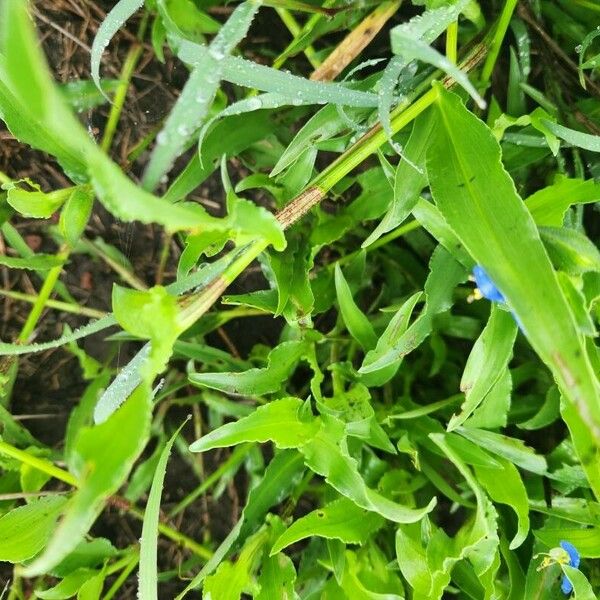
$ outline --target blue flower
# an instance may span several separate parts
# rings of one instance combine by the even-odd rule
[[[492,281],[482,266],[476,265],[473,269],[473,274],[477,287],[481,294],[481,296],[491,301],[502,303],[506,302],[504,297]]]
[[[580,555],[574,545],[567,541],[561,540],[558,547],[550,549],[548,553],[535,554],[534,559],[543,554],[545,557],[537,570],[539,571],[553,564],[566,565],[570,566],[574,568],[578,568],[580,563]],[[561,582],[561,591],[566,595],[570,595],[573,590],[572,583],[564,573]]]
[[[580,563],[580,555],[576,548],[568,541],[562,540],[559,544],[562,549],[566,551],[569,557],[568,565],[575,568],[578,568]],[[563,574],[561,585],[561,589],[564,594],[568,595],[573,591],[573,587],[570,581],[567,576]]]

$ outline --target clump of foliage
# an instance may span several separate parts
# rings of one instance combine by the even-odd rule
[[[1,173],[0,216],[5,247],[0,264],[38,276],[38,294],[2,293],[32,305],[17,339],[0,343],[2,398],[0,560],[15,564],[8,598],[123,598],[132,580],[141,600],[199,594],[214,599],[375,598],[592,599],[600,585],[600,457],[600,357],[596,341],[600,292],[600,254],[597,248],[600,163],[600,5],[586,0],[369,2],[268,0],[228,4],[205,0],[119,0],[101,23],[91,50],[90,80],[59,87],[50,72],[25,0],[2,0],[0,18],[0,117],[16,140],[55,158],[71,185],[52,190]],[[57,447],[39,440],[9,411],[20,356],[63,347],[77,356],[88,384]],[[170,52],[187,68],[186,82],[160,126],[140,140],[126,170],[110,153],[142,44],[150,43],[159,62]],[[120,277],[112,289],[112,310],[55,339],[34,339],[46,307],[87,316],[60,277],[70,269],[70,259],[98,247]],[[121,221],[154,224],[165,233],[162,265],[176,260],[176,274],[167,285],[152,285],[115,258],[115,249],[88,238],[90,217],[101,209]],[[228,534],[216,538],[199,522],[186,522],[191,507],[219,501],[228,485],[235,487],[242,503]],[[144,14],[118,79],[102,78],[103,52],[137,10]],[[134,345],[134,357],[123,366],[89,357],[79,341],[99,332],[111,346]],[[129,543],[94,533],[110,510],[139,519],[140,539]],[[32,252],[14,225],[21,219],[44,219],[56,252]],[[291,31],[287,48],[270,45],[268,29],[250,52],[245,42],[267,11]],[[100,144],[82,126],[76,112],[111,100]],[[192,489],[178,498],[165,478],[175,460],[183,461]],[[216,215],[190,197],[207,180],[223,200]],[[225,328],[237,318],[250,353],[240,355]],[[252,264],[262,283],[225,292]],[[217,346],[213,331],[221,331],[230,349]],[[202,455],[214,456],[212,473],[204,470]],[[273,330],[263,337],[264,315],[272,318]],[[368,52],[381,29],[379,52]]]

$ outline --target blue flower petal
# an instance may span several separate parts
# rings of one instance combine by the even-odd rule
[[[477,286],[483,297],[491,301],[503,303],[505,302],[505,298],[492,281],[484,269],[480,265],[476,265],[473,269],[473,273]]]
[[[561,540],[559,544],[561,548],[563,548],[569,555],[570,560],[569,561],[569,566],[576,568],[578,568],[580,563],[580,555],[574,545],[567,541]]]

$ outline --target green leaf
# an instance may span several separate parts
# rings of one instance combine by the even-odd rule
[[[582,528],[563,527],[555,528],[550,526],[546,526],[533,532],[535,536],[550,548],[559,546],[560,540],[567,540],[576,547],[582,558],[600,558],[600,527]]]
[[[142,381],[142,373],[152,350],[150,343],[144,345],[132,359],[119,373],[98,400],[94,412],[94,420],[96,424],[104,422],[126,399]],[[194,288],[205,287],[226,268],[230,259],[226,256],[173,283],[165,288],[171,294],[182,294]],[[111,314],[112,324],[117,322]]]
[[[494,579],[499,566],[499,540],[497,530],[497,512],[481,488],[473,474],[457,454],[447,443],[448,435],[433,433],[429,437],[444,453],[456,467],[464,478],[474,494],[477,502],[477,508],[473,521],[465,526],[466,531],[459,537],[461,548],[458,557],[449,557],[443,560],[444,571],[447,571],[452,563],[463,558],[468,558],[472,565],[476,575],[480,582],[486,590],[486,597],[491,597],[495,592]]]
[[[67,188],[48,193],[45,193],[39,190],[35,191],[27,191],[15,184],[8,188],[7,199],[8,203],[18,212],[25,217],[42,218],[49,218],[61,207],[73,192],[73,188]]]
[[[116,492],[126,478],[133,465],[146,443],[149,432],[151,409],[151,391],[144,386],[140,386],[124,406],[107,421],[99,426],[82,428],[73,447],[73,456],[69,466],[74,475],[79,478],[79,488],[69,502],[64,516],[43,553],[24,569],[25,576],[30,577],[45,573],[57,564],[77,546],[94,522],[108,497]]]
[[[558,174],[554,183],[536,192],[527,198],[525,202],[535,221],[539,226],[556,227],[562,227],[565,214],[570,205],[591,203],[600,201],[600,184],[593,180],[571,179]]]
[[[109,559],[115,557],[118,553],[117,549],[105,538],[96,538],[90,541],[83,541],[58,565],[52,569],[52,576],[63,577],[78,569],[85,568],[95,568],[100,566]]]
[[[539,236],[534,221],[516,192],[514,184],[501,164],[499,146],[488,128],[465,108],[458,97],[438,87],[438,98],[436,105],[437,121],[428,155],[427,167],[433,196],[440,211],[477,264],[481,265],[506,299],[533,348],[551,370],[566,400],[562,415],[570,430],[576,449],[593,489],[600,495],[600,461],[597,453],[600,428],[600,402],[598,381],[591,368],[573,316]]]
[[[353,502],[345,498],[341,498],[296,520],[276,541],[270,551],[271,557],[295,542],[314,536],[323,537],[327,539],[337,539],[346,543],[361,544],[375,531],[383,524],[383,519],[376,513],[371,512],[359,507]]]
[[[140,366],[140,376],[151,378],[164,370],[172,352],[174,342],[184,329],[179,308],[175,297],[169,294],[163,286],[156,286],[147,291],[141,291],[124,288],[115,284],[113,288],[112,303],[115,318],[124,330],[143,339],[150,339],[150,351],[147,356],[147,363]]]
[[[208,48],[185,40],[178,40],[178,55],[180,59],[192,65],[191,73],[175,105],[169,114],[162,129],[157,136],[157,142],[153,150],[143,178],[144,189],[152,190],[158,185],[161,179],[170,169],[174,161],[183,151],[195,132],[204,122],[219,86],[222,76],[223,64],[227,56],[246,35],[253,19],[260,6],[259,2],[247,1],[238,5],[227,21],[220,29]],[[184,50],[191,47],[195,50],[186,54]]]
[[[19,269],[38,270],[43,271],[48,270],[54,267],[60,266],[64,263],[64,259],[59,256],[39,253],[32,256],[24,258],[8,256],[4,255],[0,256],[0,265],[15,269]]]
[[[191,203],[179,203],[174,205],[157,197],[135,185],[117,166],[98,150],[88,155],[88,163],[95,192],[105,208],[118,218],[127,222],[136,220],[146,224],[154,222],[162,225],[170,231],[187,230],[202,228],[226,231],[227,228],[222,220],[212,217],[199,205]]]
[[[518,439],[506,436],[501,434],[473,428],[460,427],[456,430],[459,434],[477,444],[486,450],[504,458],[526,470],[539,474],[545,474],[547,469],[546,457],[536,454],[534,450],[525,445],[523,441]]]
[[[438,246],[434,252],[430,261],[430,273],[425,284],[426,305],[419,317],[398,337],[386,340],[383,345],[381,338],[374,352],[367,355],[359,372],[367,374],[387,366],[401,359],[421,344],[431,331],[434,316],[449,309],[452,304],[452,296],[455,286],[466,279],[465,269],[443,247]]]
[[[317,405],[321,413],[330,414],[346,423],[346,431],[349,436],[356,437],[363,440],[370,445],[392,454],[396,454],[396,449],[379,423],[375,414],[369,389],[364,385],[359,383],[348,390],[336,393],[332,398],[323,398],[323,402],[318,400]]]
[[[57,520],[67,502],[67,498],[63,496],[46,496],[31,501],[27,504],[9,511],[0,518],[0,560],[15,563],[20,563],[35,556],[46,544],[50,538],[55,528]]]
[[[298,452],[291,450],[284,450],[277,453],[265,470],[262,480],[250,491],[246,505],[237,524],[218,548],[206,564],[176,599],[181,600],[187,592],[198,587],[205,578],[209,574],[220,564],[238,538],[243,539],[262,524],[262,520],[270,507],[280,503],[295,487],[298,483],[304,470],[302,457]]]
[[[571,129],[557,123],[545,119],[541,121],[544,126],[559,138],[574,146],[594,152],[600,152],[600,136],[583,133],[579,131]]]
[[[390,351],[406,331],[408,327],[409,320],[416,305],[422,296],[422,292],[417,292],[407,299],[398,311],[392,318],[378,341],[375,349],[368,352],[363,363],[368,364],[379,356],[384,355]],[[402,361],[402,357],[399,357],[380,369],[361,376],[361,382],[368,386],[375,386],[382,385],[391,379],[396,373]]]
[[[100,80],[100,62],[104,51],[113,37],[132,15],[144,4],[144,0],[119,0],[109,12],[99,26],[91,48],[91,76],[98,89],[104,94]]]
[[[259,396],[278,391],[294,370],[298,362],[307,352],[307,344],[302,341],[288,341],[280,344],[269,352],[268,361],[268,366],[264,368],[256,368],[241,372],[207,373],[193,373],[189,375],[189,381],[195,385],[207,387],[230,393],[253,396]]]
[[[436,499],[432,498],[428,505],[422,508],[410,508],[390,500],[367,486],[359,472],[356,460],[350,456],[347,447],[345,428],[343,422],[331,416],[322,416],[322,427],[314,436],[303,445],[299,449],[305,458],[306,465],[316,473],[324,477],[327,483],[341,494],[354,502],[357,506],[377,513],[389,520],[398,523],[409,523],[418,521],[433,509],[436,503]]]
[[[261,238],[273,245],[275,250],[284,250],[286,246],[286,239],[280,224],[272,213],[248,200],[238,197],[231,190],[227,195],[227,204],[228,214],[226,218],[221,220],[228,226],[230,238],[240,246],[257,238]]]
[[[511,404],[512,381],[511,372],[506,368],[489,391],[478,408],[474,412],[470,418],[463,424],[467,427],[489,429],[494,429],[507,426],[508,416]]]
[[[289,144],[270,173],[270,177],[274,177],[283,171],[295,162],[306,150],[324,140],[330,139],[342,131],[345,127],[345,123],[339,116],[337,107],[333,105],[326,105],[313,115],[298,132]]]
[[[335,265],[335,285],[338,303],[343,321],[351,335],[360,345],[366,351],[375,348],[377,341],[377,337],[369,320],[365,314],[360,310],[354,301],[352,292],[341,270],[339,263]]]
[[[319,425],[318,421],[314,419],[307,421],[300,420],[299,412],[304,404],[297,398],[288,398],[273,401],[256,409],[252,414],[233,423],[229,423],[214,430],[190,445],[190,452],[203,452],[216,448],[220,448],[251,441],[264,443],[271,440],[278,448],[296,448],[302,445],[314,435],[318,429]]]
[[[520,428],[527,430],[534,430],[546,427],[558,419],[560,415],[560,394],[558,390],[555,386],[552,386],[546,394],[544,402],[537,413],[529,419],[517,425]]]
[[[600,251],[589,238],[577,230],[564,227],[557,228],[553,227],[539,227],[541,237],[554,264],[557,268],[571,275],[579,275],[591,271],[600,271]]]
[[[494,502],[506,504],[514,510],[518,518],[518,528],[513,539],[510,543],[509,550],[514,550],[523,544],[529,532],[529,510],[528,495],[520,475],[515,466],[509,460],[497,458],[501,465],[501,470],[479,466],[475,466],[475,473],[477,478]]]
[[[494,305],[491,310],[489,320],[481,334],[476,341],[470,353],[461,379],[460,388],[465,394],[465,401],[461,406],[461,413],[452,416],[447,427],[448,431],[452,431],[464,423],[485,398],[507,369],[517,332],[517,326],[511,314]]]
[[[37,343],[26,345],[12,344],[0,342],[0,355],[20,355],[35,352],[41,352],[50,349],[56,348],[68,343],[96,333],[115,325],[118,321],[111,315],[93,321],[82,327],[66,333],[57,339],[47,342]]]
[[[457,66],[429,45],[450,23],[457,20],[459,14],[467,4],[467,0],[461,0],[451,5],[442,7],[428,11],[392,29],[390,33],[392,47],[392,51],[402,57],[407,63],[413,60],[419,60],[430,64],[444,71],[468,92],[482,110],[486,107],[486,103],[471,83],[465,73],[460,70]]]
[[[158,529],[160,513],[160,503],[168,459],[174,442],[176,438],[187,421],[187,418],[174,433],[165,445],[160,455],[153,478],[144,516],[140,546],[138,585],[138,599],[143,600],[152,600],[158,598],[157,561]]]
[[[99,600],[104,586],[105,574],[104,572],[100,572],[87,580],[78,591],[77,600]]]
[[[402,159],[396,168],[394,182],[394,193],[393,202],[376,228],[362,244],[363,249],[367,247],[384,234],[402,224],[409,215],[418,201],[420,193],[427,184],[427,178],[425,172],[419,172],[413,165],[424,167],[426,150],[428,146],[432,123],[431,112],[429,110],[417,117],[407,144],[402,153],[408,160]]]
[[[285,250],[281,252],[268,252],[269,265],[274,277],[278,297],[276,315],[283,314],[288,322],[292,324],[309,321],[314,303],[314,298],[309,279],[309,274],[313,263],[309,244],[299,236],[292,235]]]
[[[73,80],[59,86],[59,90],[72,109],[79,113],[92,109],[105,104],[107,100],[106,95],[115,92],[121,83],[119,79],[104,79],[100,81],[101,91],[97,88],[93,80],[82,80]]]
[[[36,590],[35,595],[43,600],[64,600],[72,597],[81,589],[84,584],[96,575],[96,571],[88,569],[77,569],[77,570],[65,576],[62,581],[53,587],[43,590]]]
[[[249,539],[242,549],[235,563],[223,562],[214,574],[207,577],[203,587],[205,597],[223,600],[240,600],[242,593],[251,582],[251,579],[263,547],[267,541],[267,532],[262,530]]]
[[[578,569],[561,563],[561,568],[564,574],[569,580],[573,586],[574,600],[597,600],[597,596],[592,588],[591,584],[582,572]]]
[[[256,600],[271,600],[275,598],[293,598],[295,593],[294,589],[294,585],[296,581],[296,572],[294,564],[290,558],[282,553],[263,559],[260,575],[258,581],[260,588],[259,593],[255,596]]]
[[[86,165],[83,152],[86,144],[93,145],[86,133],[70,111],[52,81],[42,52],[38,45],[32,22],[27,12],[27,1],[16,0],[2,4],[0,39],[0,114],[16,138],[57,157],[70,177],[79,181],[86,180]]]
[[[94,196],[89,189],[75,188],[67,200],[60,214],[59,226],[61,233],[72,248],[78,243],[83,233],[91,214],[94,200]]]
[[[234,56],[228,56],[223,61],[223,79],[242,86],[280,95],[289,99],[289,103],[313,104],[328,103],[359,108],[377,107],[377,94],[355,90],[342,84],[314,81],[300,77]]]

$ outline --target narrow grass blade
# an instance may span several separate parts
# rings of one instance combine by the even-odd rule
[[[0,258],[0,265],[15,269],[39,270],[43,271],[48,270],[54,267],[62,265],[64,261],[58,256],[47,254],[39,253],[29,257],[24,258],[1,255]]]
[[[100,77],[100,64],[103,53],[113,37],[117,32],[136,11],[144,5],[144,0],[120,0],[110,11],[100,25],[93,42],[91,52],[91,76],[98,89],[108,99],[101,84]]]
[[[160,511],[160,503],[168,459],[173,445],[177,436],[190,417],[188,417],[179,427],[167,442],[160,455],[153,479],[144,515],[140,545],[138,596],[139,600],[158,600],[157,556],[158,530]]]
[[[142,182],[145,189],[153,190],[170,169],[173,163],[205,120],[222,78],[222,66],[227,56],[246,35],[260,3],[250,0],[239,4],[208,48],[180,39],[179,58],[192,65],[192,71],[175,105],[169,114],[164,126],[157,136],[154,148]],[[186,52],[185,48],[193,48],[192,52]]]
[[[485,108],[486,103],[464,73],[453,63],[429,45],[453,22],[457,20],[460,13],[468,5],[468,0],[460,0],[454,4],[427,11],[422,15],[415,17],[408,22],[397,26],[390,33],[393,52],[401,56],[407,63],[413,60],[419,60],[431,64],[447,73],[470,94],[481,109]]]
[[[594,152],[600,152],[600,136],[588,134],[575,130],[566,127],[548,120],[541,120],[542,124],[556,136],[574,146]]]
[[[40,352],[59,347],[66,344],[103,330],[116,324],[116,319],[110,314],[105,317],[101,318],[56,339],[48,342],[37,343],[26,345],[4,343],[0,341],[0,355],[19,355],[36,352]]]

